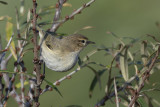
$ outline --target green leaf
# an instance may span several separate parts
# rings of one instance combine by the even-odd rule
[[[50,21],[46,21],[38,23],[38,26],[49,25],[47,24],[52,24],[52,22]]]
[[[147,107],[147,105],[142,97],[141,97],[137,99],[136,104],[137,105],[140,107]]]
[[[15,84],[16,88],[20,88],[21,86],[21,82],[17,83],[16,86]],[[26,80],[24,83],[24,86],[29,84],[28,80],[27,82]]]
[[[151,100],[157,105],[160,106],[160,102],[155,99],[152,98]]]
[[[107,32],[107,33],[112,35],[113,36],[124,46],[125,45],[123,41],[122,42],[122,38],[118,37],[115,33],[111,32]]]
[[[78,64],[79,66],[82,65],[83,62],[82,61],[79,56],[78,58]]]
[[[0,1],[1,4],[8,5],[8,3],[4,1]]]
[[[154,107],[151,101],[151,98],[146,95],[148,94],[144,94],[144,99],[148,106],[149,107]]]
[[[101,82],[100,77],[98,73],[93,67],[89,66],[87,66],[89,69],[93,71],[99,83],[99,86],[101,90]]]
[[[16,72],[13,72],[5,70],[0,70],[0,73],[7,73],[14,74]]]
[[[125,81],[128,81],[129,77],[128,70],[128,60],[127,62],[128,58],[127,60],[128,47],[125,47],[121,53],[120,58],[120,67],[122,74],[123,77]]]
[[[63,97],[61,93],[55,85],[52,85],[54,84],[46,79],[44,79],[45,82],[54,89],[57,91],[55,92],[58,92],[61,97]]]
[[[148,64],[147,63],[147,48],[146,50],[147,46],[147,41],[143,41],[141,44],[141,57],[144,65]]]
[[[97,84],[98,80],[96,75],[95,75],[91,83],[89,90],[89,97],[91,98],[92,97],[92,93],[94,89],[96,84]],[[98,72],[99,77],[100,76],[108,69],[104,69],[99,71]]]
[[[124,100],[129,103],[130,101],[127,96],[128,95],[122,94],[117,95]]]

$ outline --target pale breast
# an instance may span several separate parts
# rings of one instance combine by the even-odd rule
[[[56,71],[62,71],[60,72],[65,71],[67,71],[73,67],[76,63],[78,59],[79,54],[78,50],[77,52],[70,52],[64,55],[58,53],[60,52],[56,51],[56,52],[50,50],[46,47],[43,47],[42,50],[42,57],[45,63],[48,68],[53,70]]]

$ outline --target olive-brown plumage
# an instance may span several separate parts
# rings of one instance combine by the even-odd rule
[[[42,58],[46,64],[47,67],[55,71],[67,71],[71,69],[76,63],[78,59],[78,57],[81,51],[89,44],[93,43],[95,42],[88,41],[88,38],[80,34],[74,34],[69,36],[65,36],[61,38],[58,38],[49,34],[42,43],[41,50],[42,48],[42,54],[41,52]]]

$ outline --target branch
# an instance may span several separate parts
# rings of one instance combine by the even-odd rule
[[[55,25],[59,23],[57,22],[60,18],[61,12],[61,8],[62,10],[63,4],[67,1],[65,0],[58,0],[58,3],[56,5],[56,9],[55,16],[54,17],[52,26],[50,31],[54,31],[54,29],[57,29],[55,27],[57,26]]]
[[[38,37],[37,39],[38,36],[36,28],[38,15],[37,15],[36,11],[37,5],[36,0],[33,0],[33,21],[32,19],[33,28],[32,28],[34,36],[33,39],[34,43],[33,41],[34,45],[34,57],[33,61],[34,65],[34,71],[36,72],[36,76],[37,82],[36,80],[37,87],[36,85],[36,90],[35,95],[36,93],[35,98],[35,107],[38,107],[39,105],[39,101],[38,103],[40,93],[40,89],[41,81],[40,74],[41,76],[40,70],[39,57],[38,52],[39,54],[38,49],[38,42],[37,41]]]
[[[107,101],[116,95],[115,91],[114,91],[112,92],[111,92],[105,95],[95,106],[95,107],[99,107],[105,105],[106,100]],[[138,76],[139,75],[135,75],[132,77],[121,86],[122,87],[117,88],[117,93],[124,90],[125,89],[127,88],[125,87],[128,87],[132,81],[133,82]]]
[[[10,45],[14,35],[13,33],[12,36],[11,36],[9,41],[8,42],[6,48],[5,46],[5,50],[8,49]],[[1,54],[3,55],[0,57],[0,65],[1,63],[1,62],[3,59],[6,53],[6,51],[5,51]]]
[[[143,75],[142,81],[139,86],[135,93],[134,94],[133,98],[132,98],[128,107],[132,107],[132,106],[138,98],[141,90],[144,86],[144,83],[146,79],[150,76],[150,73],[156,62],[156,61],[158,58],[160,51],[160,46],[159,46],[155,56],[152,60],[151,64],[149,66],[148,71],[147,69],[144,73],[144,77]]]
[[[8,57],[5,59],[7,63],[12,57],[12,53],[10,53]]]
[[[56,31],[59,27],[61,25],[70,19],[73,19],[75,15],[81,13],[81,11],[87,7],[88,7],[96,0],[90,0],[90,1],[82,6],[78,9],[76,10],[68,16],[67,16],[62,20],[60,22],[54,23],[53,24],[50,30],[52,32],[56,32]],[[61,13],[61,11],[60,10],[56,12],[59,13],[57,16],[60,15],[60,11]],[[62,1],[63,0],[61,0],[61,1]],[[61,9],[61,8],[60,7],[60,9]]]
[[[62,81],[66,79],[70,79],[72,75],[76,73],[76,72],[80,70],[87,65],[83,65],[85,66],[78,67],[78,68],[67,75],[65,76],[53,83],[53,85],[59,85]]]
[[[19,105],[23,104],[22,103],[22,102],[19,96],[16,91],[14,86],[13,85],[14,79],[14,75],[13,75],[11,80],[9,80],[9,78],[8,73],[2,73],[3,75],[4,80],[5,84],[8,89],[7,91],[6,89],[6,94],[4,99],[3,102],[3,106],[5,104],[10,94],[15,100],[16,100]],[[7,64],[11,56],[11,53],[7,58],[7,60],[5,59],[2,60],[1,65],[1,70],[6,70],[7,68]]]

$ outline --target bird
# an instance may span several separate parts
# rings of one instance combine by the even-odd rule
[[[42,59],[45,63],[46,66],[50,69],[54,71],[61,72],[69,71],[71,69],[75,66],[78,60],[79,55],[82,50],[88,45],[91,44],[95,44],[95,42],[89,41],[88,38],[81,34],[73,34],[68,36],[64,36],[60,38],[57,37],[50,34],[49,34],[43,38],[43,40],[42,41],[42,36],[40,36],[41,42],[41,53]]]

